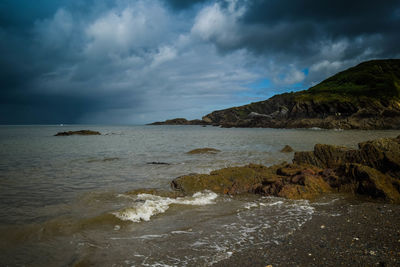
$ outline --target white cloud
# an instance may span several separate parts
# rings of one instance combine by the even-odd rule
[[[240,17],[242,17],[245,12],[245,6],[237,7],[237,1],[228,1],[228,8],[223,9],[219,3],[216,3],[209,6],[204,7],[198,14],[195,19],[195,21],[191,31],[193,35],[198,36],[202,39],[206,41],[213,41],[219,44],[224,46],[228,46],[232,43],[236,43],[241,34],[238,34],[239,29],[239,25],[237,22]]]
[[[169,24],[167,12],[158,3],[153,1],[149,2],[140,1],[123,8],[115,8],[104,14],[88,25],[86,29],[86,34],[90,41],[86,49],[88,53],[100,54],[105,53],[112,53],[125,54],[137,50],[145,49],[158,46],[159,43],[168,39],[167,33]]]
[[[154,67],[159,65],[165,62],[172,60],[177,57],[177,52],[175,48],[168,46],[163,46],[159,48],[158,52],[154,55],[152,65]]]

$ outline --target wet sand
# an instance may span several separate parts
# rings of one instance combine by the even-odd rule
[[[261,249],[250,249],[233,254],[230,258],[218,263],[212,266],[339,266],[400,266],[400,205],[395,205],[373,202],[347,197],[343,197],[332,204],[323,205],[314,203],[315,211],[311,220],[305,223],[300,229],[285,237],[277,243],[271,244]]]

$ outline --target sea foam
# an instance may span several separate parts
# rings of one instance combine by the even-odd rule
[[[213,204],[218,195],[216,193],[209,191],[205,191],[201,192],[198,192],[193,195],[194,196],[173,198],[159,196],[150,194],[138,194],[134,206],[111,213],[118,218],[125,221],[139,222],[142,221],[149,221],[151,217],[157,214],[163,213],[168,209],[171,204],[192,205],[206,205]]]

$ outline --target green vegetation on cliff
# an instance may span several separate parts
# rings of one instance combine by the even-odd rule
[[[310,100],[310,99],[322,101],[326,100],[330,101],[335,99],[339,100],[350,101],[360,97],[381,98],[400,98],[400,60],[396,59],[390,59],[388,60],[373,60],[365,62],[341,72],[327,79],[315,86],[305,91],[296,93],[296,99]]]

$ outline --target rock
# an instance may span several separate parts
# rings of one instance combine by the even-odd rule
[[[176,119],[167,120],[163,122],[154,122],[147,125],[209,125],[209,123],[205,121],[201,120],[188,120],[184,118],[174,118]]]
[[[220,150],[212,148],[200,148],[192,150],[188,152],[186,153],[188,154],[215,154],[219,152],[220,152]]]
[[[339,175],[345,178],[341,187],[342,192],[349,190],[356,194],[365,195],[375,199],[382,199],[388,202],[396,203],[400,203],[399,180],[397,180],[388,175],[386,175],[373,168],[359,164],[353,164],[355,163],[348,164],[348,163],[341,166],[338,170]]]
[[[232,167],[214,171],[209,174],[194,174],[182,176],[175,179],[171,182],[171,187],[175,190],[189,194],[204,190],[210,190],[222,194],[237,195],[239,194],[252,193],[263,195],[284,197],[294,199],[312,199],[321,194],[332,191],[328,184],[319,173],[321,170],[314,167],[306,167],[293,164],[283,165],[276,165],[269,167],[261,165],[251,164],[241,167]]]
[[[171,181],[171,187],[175,190],[184,194],[190,194],[207,189],[217,193],[233,195],[249,193],[253,193],[268,196],[275,196],[293,199],[313,199],[325,193],[340,192],[367,196],[373,199],[379,199],[393,203],[400,203],[400,178],[399,174],[400,158],[400,136],[396,138],[386,138],[360,143],[358,149],[349,149],[345,147],[329,145],[316,145],[314,151],[304,152],[296,152],[292,164],[282,164],[269,167],[253,164],[240,167],[231,167],[214,171],[209,174],[192,174],[179,177]]]
[[[314,147],[314,151],[299,152],[295,152],[293,162],[299,164],[308,164],[320,167],[321,168],[329,168],[336,167],[346,162],[351,158],[355,151],[341,146],[330,145],[320,144],[316,144]]]
[[[294,151],[293,148],[288,145],[285,145],[284,148],[281,149],[280,152],[285,153],[289,153]]]
[[[81,130],[77,131],[72,131],[64,132],[60,132],[54,135],[57,136],[62,136],[79,135],[101,135],[101,133],[97,131],[85,130]]]
[[[389,175],[400,180],[400,136],[396,138],[383,138],[365,142],[359,143],[359,149],[349,149],[345,147],[316,144],[313,151],[303,152],[295,152],[293,162],[299,164],[309,164],[323,168],[335,168],[347,163],[358,163],[376,169],[381,172]]]
[[[170,163],[162,162],[148,162],[145,164],[152,165],[172,165]]]
[[[95,159],[91,159],[87,161],[88,163],[99,162],[106,162],[120,160],[120,158],[116,157],[111,157],[111,158]]]

